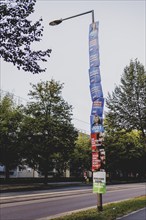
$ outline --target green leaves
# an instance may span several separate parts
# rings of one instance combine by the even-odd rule
[[[37,158],[36,162],[40,165],[42,172],[46,174],[46,178],[47,176],[48,170],[53,162],[59,163],[59,167],[63,167],[65,163],[69,162],[71,152],[73,151],[77,135],[77,131],[71,123],[72,110],[72,106],[68,105],[62,97],[61,93],[62,91],[63,85],[58,82],[51,80],[52,81],[41,82],[36,85],[32,85],[32,90],[28,93],[32,101],[26,106],[25,110],[26,118],[23,124],[23,129],[27,128],[26,134],[24,131],[24,137],[26,135],[31,137],[31,141],[28,141],[28,144],[31,143],[31,145],[28,150],[29,154],[33,156],[33,152],[38,152],[39,156],[39,162]],[[58,166],[58,164],[55,164],[56,169]],[[30,127],[29,124],[30,120],[31,122]],[[35,162],[35,156],[34,159]]]
[[[134,129],[141,130],[143,135],[144,136],[145,136],[146,126],[146,74],[144,68],[144,67],[139,61],[135,60],[130,62],[130,65],[125,67],[124,72],[121,78],[121,84],[115,88],[114,92],[111,94],[109,94],[106,103],[109,110],[109,111],[106,115],[106,117],[109,122],[109,124],[112,124],[115,128],[120,129],[130,130]]]
[[[51,51],[49,48],[45,51],[37,50],[39,51],[33,51],[31,48],[31,44],[36,41],[39,42],[42,36],[43,28],[41,25],[42,19],[40,19],[33,24],[27,18],[30,14],[34,12],[34,7],[36,0],[25,1],[19,0],[15,0],[11,1],[9,0],[1,3],[0,14],[1,41],[1,45],[0,54],[6,62],[11,62],[16,65],[18,69],[22,68],[25,71],[36,73],[40,73],[45,71],[46,69],[41,68],[38,63],[39,60],[45,62],[48,60],[45,58],[50,56]]]
[[[6,168],[6,176],[8,179],[9,173],[9,169],[13,168],[17,165],[21,163],[20,151],[19,138],[20,129],[21,123],[23,117],[22,113],[21,108],[16,106],[14,102],[13,97],[8,94],[0,101],[0,163],[2,163]]]
[[[145,165],[144,167],[145,162],[145,158],[146,152],[143,146],[143,144],[141,140],[141,132],[134,130],[130,132],[127,132],[123,130],[119,131],[115,131],[110,133],[108,132],[105,137],[105,141],[106,159],[107,170],[114,173],[118,172],[122,172],[122,173],[126,172],[127,174],[134,173],[132,174],[140,173],[144,174],[145,170]]]
[[[76,142],[76,143],[73,154],[72,155],[71,163],[72,173],[73,171],[75,175],[80,175],[82,174],[84,170],[91,170],[91,160],[92,156],[91,149],[91,145],[90,136],[82,133],[80,133]]]
[[[12,97],[8,95],[0,101],[0,148],[1,152],[0,157],[0,163],[6,166],[7,170],[13,166],[20,165],[22,160],[29,165],[34,169],[38,169],[42,171],[46,179],[48,174],[49,169],[56,168],[59,172],[63,171],[69,162],[70,158],[75,146],[75,141],[78,135],[78,133],[71,122],[72,118],[72,106],[67,103],[63,98],[61,93],[62,93],[63,84],[60,83],[53,80],[45,82],[41,82],[36,85],[32,85],[32,89],[29,93],[31,100],[25,107],[16,106],[14,102]]]
[[[122,172],[127,174],[132,172],[134,176],[136,172],[137,173],[142,174],[145,172],[145,168],[146,144],[146,73],[142,64],[136,59],[135,62],[131,60],[129,66],[126,66],[122,76],[120,85],[116,87],[112,94],[108,94],[106,102],[108,109],[105,120],[106,129],[105,137],[107,165],[107,169],[116,173]]]

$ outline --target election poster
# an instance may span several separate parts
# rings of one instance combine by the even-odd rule
[[[93,172],[99,170],[101,166],[101,161],[99,157],[99,152],[98,151],[96,152],[92,152],[92,170]]]
[[[97,115],[101,117],[103,116],[104,101],[104,98],[103,97],[99,97],[97,100],[93,101],[92,105],[91,114],[92,115]]]
[[[93,24],[90,25],[89,30],[89,56],[90,68],[92,67],[96,67],[100,65],[99,51],[99,47],[98,32],[98,28],[99,22],[96,22],[95,24],[95,28],[93,31]]]
[[[103,97],[103,93],[101,83],[93,83],[95,84],[90,84],[90,88],[91,96],[92,101],[94,101],[101,97]]]
[[[99,50],[99,42],[98,35],[99,27],[99,23],[98,21],[94,23],[94,27],[93,29],[93,24],[90,24],[89,29],[89,53],[96,50]]]
[[[101,80],[100,71],[99,67],[91,67],[89,70],[89,74],[90,84],[100,83]]]
[[[93,193],[97,193],[101,194],[99,193],[103,194],[106,193],[106,173],[102,171],[96,171],[98,172],[93,172]]]
[[[104,132],[104,128],[102,124],[103,122],[103,118],[98,116],[99,115],[91,115],[90,118],[91,129],[91,133],[95,133]]]

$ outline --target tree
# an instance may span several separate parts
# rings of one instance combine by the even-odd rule
[[[54,165],[54,161],[60,163],[56,165],[61,167],[62,159],[64,163],[69,161],[70,154],[74,148],[74,143],[77,136],[77,132],[73,125],[71,124],[72,108],[61,96],[63,85],[58,82],[52,80],[45,82],[41,82],[36,85],[32,85],[32,90],[30,90],[29,95],[31,97],[32,101],[26,106],[25,111],[26,116],[22,124],[22,130],[23,138],[22,144],[25,144],[26,148],[25,154],[28,159],[29,164],[31,164],[32,160],[39,164],[39,166],[45,177],[45,184],[47,181],[48,171],[52,169]]]
[[[139,131],[141,131],[143,138],[145,142],[146,134],[146,73],[144,69],[144,67],[137,59],[134,61],[130,60],[130,65],[125,67],[124,72],[121,78],[121,84],[115,88],[114,92],[111,93],[113,94],[108,94],[108,97],[106,101],[106,104],[109,110],[106,115],[106,121],[107,119],[109,125],[111,124],[114,128],[115,129],[124,129],[128,131],[135,129]]]
[[[83,175],[83,173],[86,169],[87,171],[91,170],[91,160],[92,156],[91,147],[91,143],[90,136],[82,133],[79,133],[78,139],[77,139],[74,151],[71,158],[71,166],[72,172],[76,175]]]
[[[21,156],[21,151],[19,143],[19,138],[20,126],[22,118],[22,113],[20,107],[16,107],[13,98],[8,93],[0,102],[0,110],[1,108],[0,115],[0,163],[4,165],[5,166],[5,170],[6,180],[8,180],[10,170],[14,168],[19,164],[21,163],[21,159],[20,154]]]
[[[1,45],[0,54],[6,62],[11,62],[16,65],[18,69],[22,68],[23,70],[28,71],[34,73],[40,73],[46,71],[39,66],[39,61],[47,61],[45,57],[50,56],[51,50],[47,49],[46,51],[37,50],[39,51],[34,51],[30,48],[33,42],[38,42],[41,40],[43,28],[41,24],[42,19],[40,19],[33,24],[30,20],[27,19],[30,14],[34,12],[34,7],[36,0],[9,0],[1,2],[0,13],[0,17],[1,39]]]
[[[146,151],[143,147],[143,144],[141,140],[140,132],[134,130],[130,132],[127,132],[123,130],[119,131],[115,131],[108,129],[107,130],[105,136],[105,143],[106,159],[106,163],[107,169],[106,167],[107,172],[113,173],[112,174],[112,175],[116,176],[120,174],[124,175],[126,178],[131,172],[134,177],[137,173],[143,177],[146,171],[145,162]]]

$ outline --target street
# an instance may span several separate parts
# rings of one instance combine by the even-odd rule
[[[61,215],[63,213],[86,208],[92,207],[96,207],[97,203],[97,195],[92,193],[92,186],[86,186],[84,187],[79,187],[75,188],[75,187],[67,189],[53,190],[35,192],[31,193],[32,192],[18,193],[3,193],[1,196],[1,220],[35,220],[43,218],[48,217],[52,218],[57,215]],[[107,193],[103,195],[103,204],[127,199],[142,195],[145,195],[145,186],[144,182],[139,184],[131,184],[115,185],[107,186]]]

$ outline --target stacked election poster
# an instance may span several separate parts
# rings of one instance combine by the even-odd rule
[[[105,159],[104,138],[103,116],[104,100],[102,88],[100,70],[100,64],[99,43],[98,35],[99,29],[99,22],[95,22],[94,24],[90,24],[89,29],[89,62],[90,66],[89,71],[90,91],[92,103],[92,106],[90,118],[91,140],[92,157],[92,161],[93,183],[93,192],[96,193],[105,193],[106,191],[106,183],[105,178],[106,180],[105,165]]]

